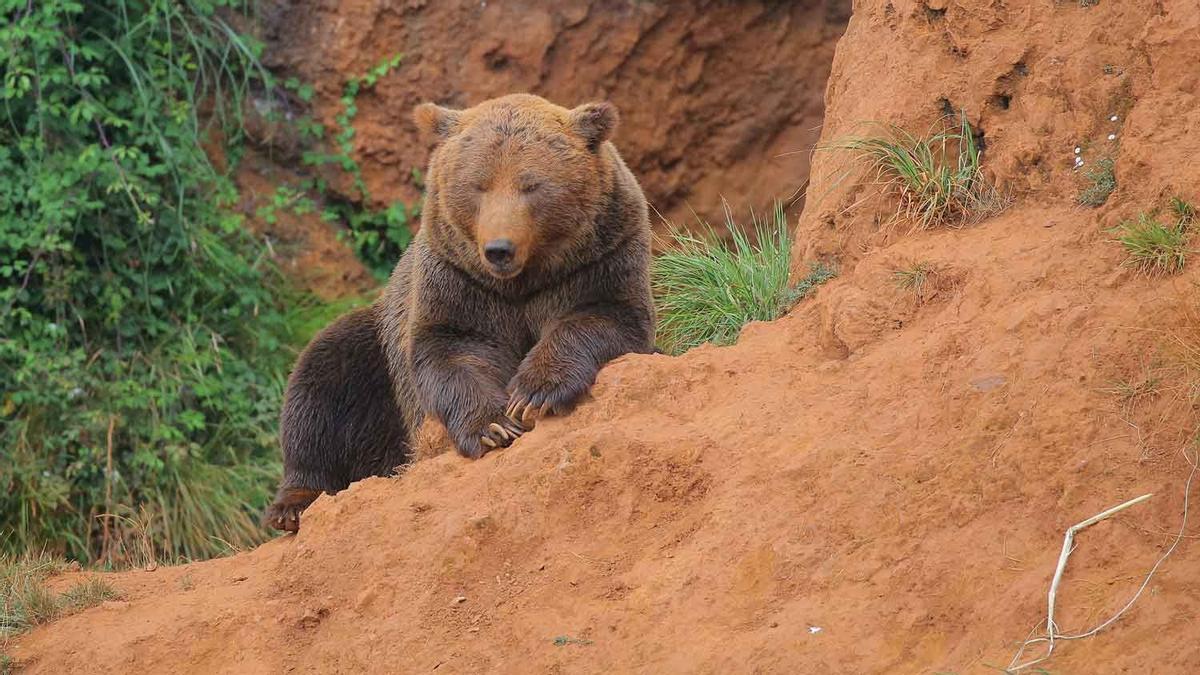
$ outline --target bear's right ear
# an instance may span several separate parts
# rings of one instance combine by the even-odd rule
[[[414,120],[420,132],[427,137],[435,137],[439,142],[453,135],[458,129],[462,111],[445,108],[429,102],[418,105],[414,110]]]

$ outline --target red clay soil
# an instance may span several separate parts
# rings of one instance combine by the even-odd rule
[[[779,322],[751,325],[735,347],[696,349],[681,357],[630,356],[603,370],[592,399],[567,418],[545,421],[510,448],[472,463],[448,453],[418,461],[397,479],[370,479],[313,504],[301,532],[231,558],[110,577],[126,598],[41,627],[8,650],[31,673],[94,672],[556,672],[983,673],[1004,665],[1045,615],[1046,595],[1066,527],[1135,496],[1154,492],[1152,499],[1082,532],[1059,593],[1057,623],[1063,632],[1085,631],[1123,607],[1180,527],[1196,427],[1194,358],[1200,341],[1195,260],[1182,275],[1150,278],[1128,269],[1108,227],[1177,193],[1197,204],[1198,94],[1200,8],[1180,2],[929,2],[862,0],[838,49],[830,82],[828,140],[871,118],[924,129],[939,115],[939,98],[966,108],[988,144],[984,163],[1018,198],[1009,211],[964,229],[917,232],[875,219],[893,204],[841,177],[844,157],[817,154],[810,200],[799,225],[802,255],[839,257],[843,273]],[[1094,638],[1061,644],[1045,667],[1056,673],[1200,673],[1200,552],[1196,512],[1184,537],[1128,614]],[[1076,144],[1089,165],[1104,151],[1116,157],[1118,191],[1098,210],[1073,205],[1080,177],[1071,169]],[[922,261],[934,272],[920,295],[897,286],[894,272]]]
[[[269,223],[259,209],[270,208],[280,186],[286,186],[298,191],[304,182],[304,176],[286,166],[283,160],[272,160],[256,149],[249,147],[239,163],[235,177],[242,202],[239,207],[245,217],[248,228],[269,245],[269,250],[280,269],[302,288],[325,300],[332,300],[369,291],[379,285],[350,247],[338,237],[338,228],[324,221],[316,211],[298,212],[293,208],[276,208],[272,210],[277,221]]]

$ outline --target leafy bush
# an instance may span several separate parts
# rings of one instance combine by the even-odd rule
[[[267,498],[277,468],[276,417],[289,355],[283,346],[285,287],[230,207],[237,196],[230,180],[213,169],[199,142],[228,140],[226,151],[235,160],[243,95],[268,76],[258,67],[259,47],[232,29],[230,16],[245,9],[237,0],[48,0],[0,2],[0,181],[0,516],[0,551],[46,548],[82,559],[119,558],[133,521],[167,559],[207,557],[260,540],[255,513]]]
[[[727,226],[732,241],[722,242],[711,228],[702,237],[679,229],[670,233],[670,247],[652,262],[652,276],[658,319],[658,344],[665,352],[677,354],[707,342],[723,345],[734,343],[745,323],[776,319],[810,291],[837,274],[832,268],[821,264],[813,265],[809,275],[794,286],[789,285],[791,237],[786,217],[781,207],[776,206],[771,224],[753,221],[754,239],[736,225],[727,209]]]
[[[834,142],[828,148],[848,150],[867,165],[885,189],[899,195],[899,215],[913,220],[915,230],[943,226],[960,226],[997,213],[1008,207],[1009,201],[982,173],[980,152],[975,140],[974,131],[963,113],[956,127],[943,118],[938,124],[949,128],[918,137],[898,127],[883,124],[880,135],[848,138]]]

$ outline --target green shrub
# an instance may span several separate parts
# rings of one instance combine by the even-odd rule
[[[231,181],[212,167],[199,144],[203,138],[228,138],[227,156],[236,161],[243,96],[268,78],[258,65],[259,47],[233,30],[228,17],[243,8],[235,0],[48,0],[4,3],[0,33],[0,552],[44,548],[85,560],[114,551],[135,519],[166,559],[206,557],[261,540],[255,514],[265,501],[277,470],[276,419],[289,353],[284,347],[286,288],[231,207],[237,198]],[[131,518],[98,518],[107,512]]]
[[[974,132],[964,113],[956,126],[943,119],[938,124],[947,128],[919,137],[893,125],[877,125],[882,131],[873,136],[843,138],[831,144],[828,149],[848,150],[868,166],[884,189],[895,193],[899,199],[897,217],[903,216],[913,221],[915,229],[927,229],[940,226],[960,226],[999,213],[1011,202],[981,172],[981,155],[974,136]]]
[[[789,285],[791,236],[783,209],[777,206],[770,224],[753,220],[754,238],[736,225],[727,209],[727,224],[731,242],[722,242],[711,228],[702,237],[678,229],[671,233],[668,249],[653,260],[652,278],[658,316],[658,345],[667,353],[677,354],[707,342],[723,345],[734,343],[746,322],[775,320],[811,290],[835,275],[834,269],[824,265],[815,265],[808,276],[794,286]]]

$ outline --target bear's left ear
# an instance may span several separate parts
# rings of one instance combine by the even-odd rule
[[[573,130],[585,140],[590,150],[595,152],[603,142],[611,138],[616,128],[619,118],[618,112],[615,106],[608,102],[592,102],[577,107],[570,111],[570,122]]]
[[[436,137],[439,142],[451,136],[458,130],[461,111],[445,108],[432,103],[421,103],[414,109],[413,118],[419,130],[423,135]]]

